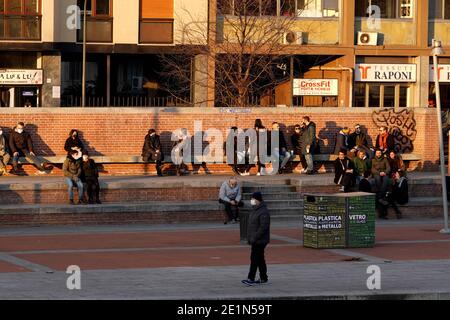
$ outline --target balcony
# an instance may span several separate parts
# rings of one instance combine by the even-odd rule
[[[173,44],[174,40],[174,19],[141,19],[140,24],[140,31],[139,42],[143,44]]]
[[[87,28],[87,42],[98,43],[111,43],[113,40],[113,17],[96,17],[88,17],[86,22]],[[83,29],[84,25],[82,20],[81,23],[81,28],[77,32],[77,41],[82,43],[83,39]]]
[[[19,15],[0,15],[0,40],[6,40],[29,41],[41,41],[41,16]]]

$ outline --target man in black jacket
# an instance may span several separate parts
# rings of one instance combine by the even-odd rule
[[[251,263],[248,278],[241,282],[247,285],[250,286],[257,284],[263,284],[268,282],[267,269],[265,260],[264,251],[270,240],[270,215],[266,205],[263,201],[262,194],[259,192],[254,192],[252,196],[251,202],[253,209],[248,218],[248,223],[247,236],[248,242],[251,246]],[[260,279],[256,281],[255,280],[256,273],[259,268]]]
[[[32,140],[30,134],[24,131],[24,126],[25,126],[23,122],[19,122],[14,129],[11,134],[9,138],[9,146],[11,150],[13,157],[13,164],[14,172],[17,173],[18,171],[18,163],[19,157],[24,157],[35,165],[41,173],[46,173],[44,167],[45,163],[41,163],[39,159],[35,154],[33,150],[33,145]]]
[[[354,184],[354,178],[355,180],[354,171],[354,166],[353,162],[347,157],[347,153],[344,149],[339,152],[338,160],[337,158],[334,163],[335,173],[335,177],[334,182],[341,187],[340,192],[348,192]]]
[[[157,175],[161,177],[163,176],[162,171],[162,162],[164,158],[161,145],[160,136],[155,133],[157,132],[153,129],[150,129],[145,137],[145,141],[143,147],[142,153],[143,161],[146,162],[155,161],[156,165]]]
[[[81,176],[81,180],[85,185],[85,190],[87,190],[88,200],[89,205],[94,203],[101,204],[100,197],[100,186],[98,178],[99,178],[99,174],[97,166],[94,160],[89,158],[89,155],[87,151],[83,151],[82,156],[82,160],[81,167],[82,171]]]
[[[302,155],[306,158],[307,168],[303,169],[302,173],[313,174],[314,172],[314,164],[313,160],[314,152],[316,145],[316,124],[309,119],[308,115],[303,118],[303,123],[305,127],[304,132],[302,135],[301,145],[302,149]]]

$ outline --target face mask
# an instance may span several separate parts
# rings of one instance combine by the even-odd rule
[[[20,134],[23,133],[23,129],[16,129],[16,132]]]
[[[87,162],[89,158],[87,157],[89,156],[83,156],[83,160]]]
[[[257,204],[257,200],[253,199],[251,199],[251,204],[252,206],[256,206]]]

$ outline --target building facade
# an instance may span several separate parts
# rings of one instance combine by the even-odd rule
[[[376,127],[393,119],[404,110],[402,126],[406,126],[407,136],[416,145],[410,150],[421,155],[423,168],[435,168],[438,157],[437,149],[428,145],[426,140],[438,138],[435,128],[434,88],[430,56],[432,39],[441,40],[447,53],[440,58],[439,70],[443,108],[450,107],[450,0],[272,0],[269,9],[262,10],[262,5],[253,7],[251,14],[262,20],[293,18],[291,28],[280,35],[278,53],[284,60],[280,62],[282,79],[267,92],[260,92],[245,110],[219,108],[218,89],[208,75],[218,72],[215,60],[201,54],[192,55],[190,62],[192,84],[170,80],[161,55],[182,55],[198,46],[215,47],[230,30],[226,22],[238,18],[237,6],[240,0],[88,0],[86,9],[87,19],[87,105],[94,108],[77,109],[81,104],[81,59],[83,31],[77,8],[84,14],[84,1],[70,0],[0,0],[0,104],[0,126],[11,126],[19,120],[37,123],[33,134],[41,136],[43,153],[60,154],[60,144],[73,119],[86,136],[99,154],[139,154],[140,142],[149,126],[168,133],[179,127],[193,128],[193,119],[204,119],[208,126],[224,130],[234,125],[252,126],[254,118],[261,118],[268,122],[276,120],[285,121],[287,127],[299,122],[300,117],[307,114],[317,119],[321,139],[326,140],[324,152],[334,149],[334,138],[338,128],[364,122],[370,135],[376,136]],[[122,121],[121,132],[136,123],[136,127],[111,145],[110,137],[98,132],[98,124],[109,130]],[[168,84],[184,89],[184,96],[173,97],[164,87]],[[381,113],[387,108],[394,108],[393,115]],[[59,129],[55,132],[51,126],[56,123]],[[25,111],[22,107],[40,107]]]

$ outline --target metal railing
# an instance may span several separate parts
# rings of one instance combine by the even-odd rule
[[[86,106],[89,107],[191,107],[190,99],[184,99],[172,97],[161,97],[127,96],[111,96],[109,106],[106,97],[102,96],[86,96]],[[81,107],[81,96],[67,95],[61,97],[61,107]]]

